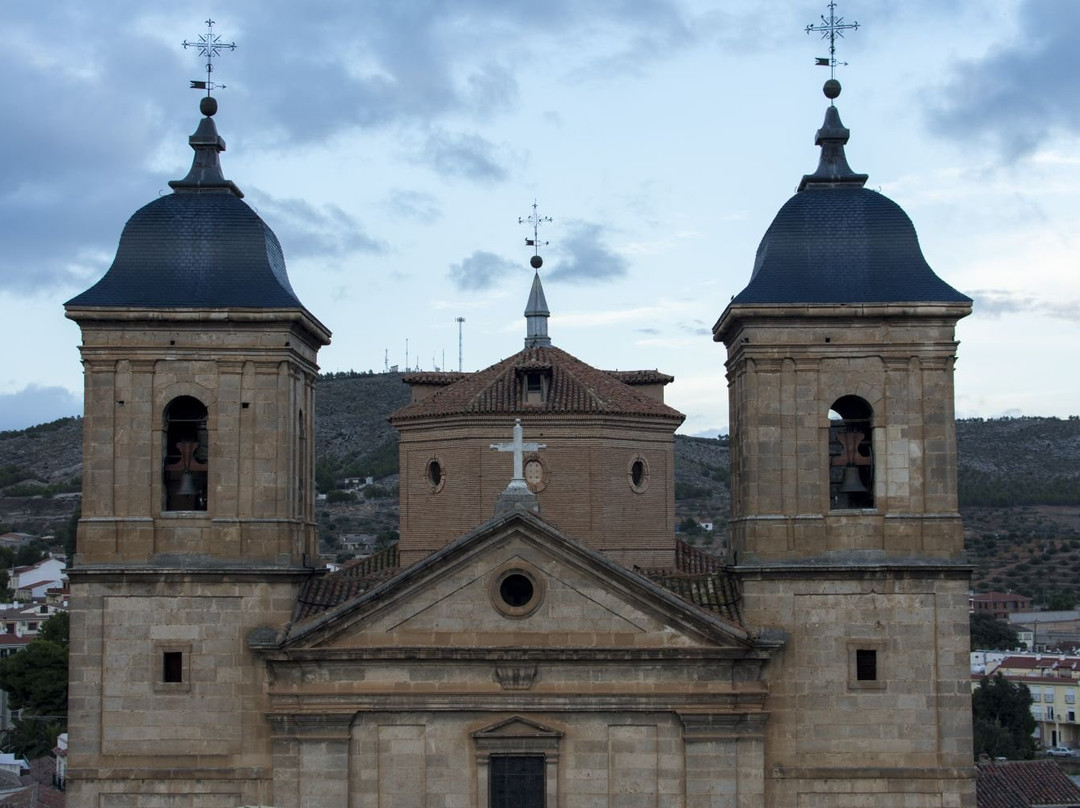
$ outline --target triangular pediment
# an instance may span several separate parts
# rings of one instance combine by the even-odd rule
[[[479,739],[560,738],[563,733],[532,720],[518,715],[514,715],[477,730],[472,733],[473,738]]]
[[[612,562],[590,548],[567,537],[534,514],[518,511],[490,522],[352,600],[291,628],[284,644],[291,649],[407,648],[426,649],[581,649],[593,653],[608,649],[656,652],[664,648],[750,649],[754,643],[745,629],[701,609]],[[506,665],[499,678],[506,689],[529,687],[529,665]]]

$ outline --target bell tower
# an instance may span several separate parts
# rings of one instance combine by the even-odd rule
[[[852,172],[844,153],[849,134],[831,103],[815,139],[822,152],[817,171],[802,178],[797,193],[779,211],[760,243],[749,284],[731,300],[713,329],[714,340],[726,345],[732,465],[731,565],[741,580],[746,624],[780,633],[788,642],[768,667],[770,731],[766,746],[766,805],[839,804],[836,784],[876,805],[909,805],[917,791],[930,803],[973,806],[967,603],[968,578],[957,499],[953,385],[956,322],[971,312],[971,300],[940,279],[925,262],[911,220],[896,203],[864,187],[868,175]],[[830,102],[839,95],[840,83],[831,79],[824,87]]]
[[[247,648],[246,636],[261,625],[285,624],[319,548],[313,506],[313,422],[317,351],[329,342],[330,332],[304,308],[290,286],[280,245],[274,233],[243,200],[240,188],[223,176],[218,155],[226,148],[213,120],[218,104],[208,95],[201,103],[203,117],[189,142],[196,155],[187,177],[169,183],[173,190],[137,211],[125,225],[113,265],[96,285],[66,303],[66,315],[81,327],[85,388],[83,503],[72,582],[69,805],[98,805],[103,795],[129,794],[132,806],[159,788],[175,796],[194,782],[214,782],[207,794],[184,796],[200,804],[269,803],[270,742],[265,720],[249,707],[264,685],[264,672]],[[186,768],[183,784],[168,781]]]

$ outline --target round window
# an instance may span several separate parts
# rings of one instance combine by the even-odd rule
[[[631,489],[637,493],[642,493],[647,490],[649,482],[649,468],[645,458],[638,456],[631,460],[627,470],[628,482]]]
[[[432,493],[436,493],[442,490],[445,480],[445,475],[444,470],[440,462],[437,458],[432,458],[427,462],[426,469],[426,481]]]
[[[543,603],[545,589],[542,577],[523,567],[520,562],[510,562],[490,580],[489,593],[493,606],[506,617],[515,618],[525,618],[532,614]]]
[[[500,596],[505,604],[514,608],[519,608],[527,604],[532,598],[534,594],[534,587],[529,578],[519,573],[513,573],[504,577],[500,584],[499,591]]]

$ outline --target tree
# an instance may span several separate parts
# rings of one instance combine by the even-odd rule
[[[1046,606],[1049,611],[1065,611],[1072,610],[1076,604],[1076,596],[1072,591],[1062,590],[1054,590],[1047,598]]]
[[[973,696],[973,715],[974,749],[976,758],[981,754],[1012,759],[1032,759],[1036,745],[1033,733],[1036,727],[1036,722],[1031,712],[1032,696],[1026,685],[1008,681],[998,672],[992,677],[983,676]]]
[[[66,720],[68,688],[68,647],[45,639],[37,639],[27,645],[25,649],[0,660],[0,688],[9,693],[11,709],[24,709],[29,715],[52,720]]]
[[[1018,633],[1009,624],[986,613],[973,613],[970,617],[970,644],[972,649],[989,650],[1007,650],[1019,648]]]
[[[56,612],[41,625],[36,640],[51,642],[65,648],[69,647],[69,629],[70,621],[68,612]]]
[[[31,716],[14,719],[12,728],[7,732],[4,742],[4,749],[28,760],[33,760],[48,756],[56,745],[58,735],[65,731],[64,721],[43,719]]]

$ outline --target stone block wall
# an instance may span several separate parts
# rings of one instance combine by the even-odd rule
[[[286,321],[231,323],[177,323],[173,326],[142,330],[94,321],[83,322],[85,385],[83,512],[78,546],[80,564],[144,562],[156,556],[180,554],[297,565],[317,553],[317,528],[314,522],[314,415],[315,347],[300,329]],[[165,438],[164,413],[170,401],[181,395],[196,397],[208,410],[208,502],[206,511],[165,511],[162,475]]]
[[[889,305],[841,319],[833,308],[778,307],[767,317],[747,317],[727,331],[729,398],[732,421],[732,549],[740,563],[853,553],[959,559],[963,553],[962,530],[957,512],[953,377],[955,316],[948,311]],[[872,410],[872,507],[841,508],[830,500],[830,407],[844,395],[862,398]]]

